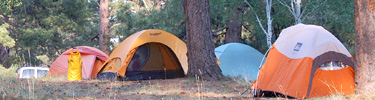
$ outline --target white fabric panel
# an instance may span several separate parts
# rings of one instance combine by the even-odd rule
[[[326,52],[330,51],[334,51],[342,53],[348,56],[349,57],[351,57],[351,55],[347,50],[343,44],[333,35],[322,27],[313,25],[297,24],[297,25],[289,27],[285,29],[280,33],[280,37],[276,40],[274,44],[277,49],[282,53],[288,57],[294,59],[298,59],[306,57],[309,57],[314,58]]]

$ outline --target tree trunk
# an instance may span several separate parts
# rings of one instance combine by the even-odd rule
[[[7,49],[7,48],[2,46],[1,44],[0,47],[0,63],[3,67],[8,68],[10,67],[7,62],[6,60],[9,56],[9,49]]]
[[[272,46],[272,25],[271,14],[272,4],[272,0],[266,0],[267,6],[266,4],[266,9],[267,15],[266,13],[267,17],[267,31],[266,36],[267,44],[268,48],[271,48]]]
[[[375,58],[375,21],[374,4],[374,0],[354,0],[355,11],[354,15],[355,19],[355,32],[356,30],[355,39],[355,61],[356,71],[357,93],[374,93],[375,91]]]
[[[211,26],[209,8],[209,0],[184,0],[185,7],[186,23],[187,46],[188,48],[188,62],[189,66],[188,73],[187,75],[191,77],[195,77],[197,76],[205,80],[217,80],[221,77],[223,76],[219,67],[218,67],[214,53],[214,44],[212,39]]]
[[[237,11],[233,12],[231,17],[229,18],[233,18],[229,20],[229,23],[226,34],[225,35],[225,43],[231,43],[233,42],[238,43],[242,43],[241,35],[242,29],[242,22],[240,14],[241,14],[241,11],[239,11],[235,10]]]
[[[10,67],[9,63],[5,60],[9,57],[10,49],[12,47],[7,47],[0,44],[0,63],[3,67],[8,68]],[[8,16],[0,15],[0,19],[4,21],[4,22],[9,24],[14,27],[13,30],[14,28],[14,32],[18,31],[16,29],[17,25],[13,22],[10,20],[9,20],[10,18]],[[11,36],[11,33],[13,32],[9,32],[9,36]],[[13,36],[12,38],[14,38]]]
[[[99,41],[99,45],[100,51],[101,49],[104,53],[109,54],[109,42],[108,44],[109,40],[107,36],[106,36],[109,32],[109,10],[108,3],[109,5],[109,0],[100,0],[100,8],[99,12],[100,16],[100,26]]]
[[[301,16],[302,18],[301,13],[301,2],[302,4],[301,0],[297,0],[293,3],[295,3],[295,11],[296,9],[295,16],[295,24],[297,24],[301,23]]]

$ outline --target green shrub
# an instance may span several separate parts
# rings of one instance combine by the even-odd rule
[[[9,68],[6,68],[1,65],[0,66],[0,77],[6,77],[17,78],[17,74],[18,75],[16,71],[18,67],[19,66],[13,65]]]

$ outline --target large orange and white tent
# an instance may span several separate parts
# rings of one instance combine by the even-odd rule
[[[98,75],[98,78],[107,78],[108,76],[113,77],[121,77],[121,79],[130,80],[153,79],[158,79],[182,77],[186,74],[188,69],[187,54],[187,47],[184,42],[174,35],[165,31],[156,29],[151,29],[147,30],[144,30],[133,34],[127,38],[115,48],[104,64],[103,67]]]
[[[355,92],[354,64],[351,55],[342,43],[333,35],[322,27],[313,25],[298,24],[287,28],[281,31],[279,38],[274,43],[270,50],[265,63],[260,70],[258,78],[251,88],[261,90],[260,95],[265,95],[265,93],[280,93],[291,97],[300,98],[308,98],[325,96],[335,94],[340,94],[349,95]]]
[[[95,78],[97,74],[101,68],[104,61],[106,61],[108,56],[103,52],[100,50],[93,47],[85,46],[77,46],[73,51],[74,53],[78,52],[75,50],[79,50],[80,54],[81,52],[82,66],[82,78],[85,79]],[[67,76],[68,72],[68,59],[70,55],[71,48],[60,55],[52,64],[47,75],[48,76],[52,77],[61,76]]]

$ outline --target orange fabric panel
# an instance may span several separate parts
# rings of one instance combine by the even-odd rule
[[[289,58],[281,53],[273,46],[270,51],[268,55],[267,59],[265,63],[260,70],[258,79],[256,83],[256,85],[257,89],[261,89],[264,91],[272,91],[281,93],[295,97],[299,98],[303,98],[307,96],[307,91],[309,83],[311,68],[314,59],[306,57],[301,59],[293,59]]]
[[[119,74],[117,75],[123,77],[124,77],[126,72],[126,70],[134,54],[138,48],[134,48],[133,50],[130,50],[128,54],[124,60],[121,60],[121,58],[114,58],[109,61],[106,61],[103,65],[103,71],[101,72],[111,72]],[[104,67],[104,65],[106,62],[107,64]]]
[[[116,73],[117,69],[115,68],[120,68],[121,62],[122,61],[118,58],[114,58],[112,59],[107,63],[103,69],[102,73],[103,72],[111,72]]]
[[[309,97],[309,98],[326,96],[334,94],[339,94],[350,95],[355,93],[355,77],[354,70],[353,68],[349,66],[339,70],[323,70],[319,68],[316,71],[313,80],[311,90]]]
[[[173,68],[179,69],[183,69],[177,57],[173,51],[168,47],[165,45],[160,45],[166,50],[166,54],[168,54],[170,58],[172,63],[173,63],[175,67]]]
[[[173,61],[170,56],[167,52],[169,52],[160,44],[158,44],[163,58],[165,68],[167,69],[165,70],[172,69],[177,69],[177,66],[173,63],[174,59]]]
[[[122,77],[124,77],[126,73],[127,67],[128,67],[130,62],[138,48],[139,47],[135,48],[129,51],[129,52],[127,56],[121,66],[117,71],[119,76]]]
[[[91,78],[95,78],[102,67],[102,66],[104,62],[100,60],[99,60],[94,63],[91,75]]]

